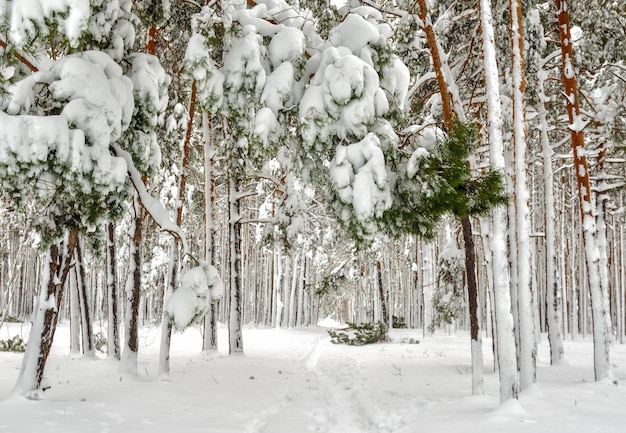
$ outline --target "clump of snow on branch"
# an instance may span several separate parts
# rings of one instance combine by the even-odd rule
[[[91,0],[91,18],[88,23],[88,35],[91,39],[117,62],[120,62],[134,47],[136,35],[135,28],[132,22],[134,15],[130,12],[132,7],[132,0]]]
[[[175,329],[180,330],[184,330],[189,326],[200,321],[207,311],[211,303],[217,300],[223,295],[224,287],[223,282],[219,275],[217,269],[206,262],[200,260],[200,265],[186,271],[181,278],[180,287],[172,293],[166,302],[165,310],[169,316]]]
[[[329,143],[336,137],[343,139],[362,139],[378,117],[386,113],[388,105],[384,92],[380,89],[378,75],[372,67],[343,47],[338,48],[330,47],[321,56],[319,69],[304,94],[299,108],[301,120],[304,126],[304,142],[310,147],[323,149],[325,143]]]
[[[171,79],[160,64],[158,58],[152,55],[141,53],[136,53],[128,58],[131,66],[128,72],[132,80],[135,105],[135,114],[129,134],[122,139],[133,158],[136,167],[144,174],[154,170],[161,164],[161,152],[157,142],[157,126],[164,124],[164,112],[168,102],[168,95],[167,90]]]
[[[377,132],[385,146],[398,140],[386,117],[392,108],[402,109],[408,91],[409,79],[408,69],[399,59],[389,53],[387,41],[392,35],[389,25],[380,21],[380,14],[367,8],[356,8],[336,27],[330,32],[329,39],[322,47],[322,52],[310,58],[308,69],[315,72],[300,104],[300,116],[303,124],[305,144],[315,147],[319,150],[335,138],[352,141],[361,139],[370,132]],[[380,76],[385,77],[381,82]]]
[[[340,200],[352,208],[343,210],[341,217],[348,219],[351,210],[357,219],[365,221],[374,217],[381,217],[383,211],[389,208],[392,202],[389,183],[383,154],[379,146],[379,141],[376,135],[370,133],[361,141],[345,146],[341,145],[337,147],[335,156],[331,162],[330,173]]]
[[[38,33],[47,31],[50,22],[56,22],[60,33],[66,36],[73,47],[77,46],[82,33],[87,27],[90,16],[90,5],[89,0],[18,0],[10,3],[9,7],[10,15],[10,21],[9,36],[12,42],[19,46],[28,45]]]

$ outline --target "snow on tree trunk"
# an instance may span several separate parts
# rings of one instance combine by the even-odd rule
[[[590,177],[586,156],[583,130],[585,123],[582,117],[578,99],[578,88],[574,67],[574,60],[568,8],[566,0],[556,0],[556,5],[561,45],[562,77],[574,159],[574,168],[577,181],[583,237],[588,283],[591,296],[594,349],[594,367],[595,377],[597,381],[614,378],[609,358],[610,344],[610,330],[607,326],[606,315],[605,292],[609,290],[603,283],[600,255],[598,243],[596,222],[593,213],[594,208],[592,203]]]
[[[168,270],[166,278],[166,286],[164,292],[164,296],[163,309],[161,321],[161,335],[159,357],[159,367],[158,374],[161,379],[165,380],[169,380],[170,364],[170,353],[171,341],[172,325],[170,321],[170,316],[166,309],[167,301],[176,289],[176,283],[178,272],[178,249],[176,240],[172,239],[170,243],[170,259],[168,265]]]
[[[41,390],[43,377],[46,363],[51,347],[56,329],[65,284],[70,270],[72,258],[77,239],[77,232],[71,232],[65,242],[52,244],[48,253],[39,297],[36,305],[28,342],[16,384],[12,392],[15,395],[22,395],[28,398],[35,399],[42,398]]]
[[[240,185],[240,180],[231,178],[229,181],[229,242],[230,282],[229,286],[230,294],[229,331],[229,354],[236,353],[243,353],[244,349],[243,345],[242,330],[242,288],[241,284],[242,258],[241,250],[242,246],[242,230],[240,210],[239,183]]]
[[[134,205],[135,214],[131,231],[133,234],[130,245],[129,252],[129,267],[125,290],[125,336],[120,365],[119,372],[129,374],[137,374],[138,340],[138,319],[140,298],[141,280],[141,244],[142,240],[143,212],[138,200],[138,196],[135,194]]]
[[[204,217],[205,227],[204,231],[205,243],[205,261],[215,267],[215,235],[216,231],[215,226],[216,217],[215,196],[215,179],[214,175],[215,151],[212,140],[213,136],[211,132],[209,114],[205,111],[202,112],[202,125],[204,144]],[[218,300],[212,302],[205,317],[204,328],[203,351],[217,350],[217,324],[216,319],[217,313],[216,308]]]
[[[273,285],[276,298],[276,302],[274,324],[275,328],[281,328],[281,323],[282,315],[284,307],[283,296],[283,283],[282,285],[283,273],[282,246],[280,243],[276,243],[274,247],[274,278]]]
[[[120,346],[119,327],[118,306],[117,283],[117,262],[115,242],[115,227],[113,223],[107,223],[107,249],[106,254],[107,264],[106,275],[108,302],[107,352],[109,359],[120,360]]]
[[[598,246],[600,257],[601,285],[606,288],[603,292],[604,311],[609,340],[613,339],[613,329],[610,306],[609,293],[610,289],[609,276],[609,265],[606,217],[607,211],[606,207],[607,202],[610,198],[608,192],[609,186],[606,180],[606,175],[605,166],[607,149],[603,140],[600,144],[600,150],[597,163],[598,172],[597,176],[596,193],[596,218]]]
[[[465,267],[467,282],[469,311],[471,344],[472,358],[472,395],[480,395],[484,394],[484,387],[482,355],[482,342],[480,334],[478,292],[478,288],[475,271],[475,248],[472,233],[471,221],[469,216],[461,219],[465,249]]]
[[[298,278],[299,255],[296,251],[292,259],[293,260],[292,273],[292,278],[290,292],[289,308],[288,327],[293,328],[296,324],[296,297]]]
[[[491,246],[494,282],[495,310],[497,333],[497,345],[500,385],[500,401],[518,398],[519,386],[517,371],[515,340],[513,329],[513,319],[511,313],[511,302],[509,286],[510,280],[507,256],[507,220],[506,209],[497,206],[492,212],[493,217],[492,226]],[[501,172],[504,177],[505,165],[502,135],[502,120],[498,73],[496,58],[495,42],[490,0],[480,0],[480,19],[482,27],[482,36],[488,113],[490,161],[493,168]]]
[[[520,389],[524,390],[536,382],[536,365],[537,347],[535,335],[534,308],[534,298],[531,277],[532,244],[530,238],[529,203],[529,195],[527,183],[526,130],[525,107],[524,95],[526,90],[522,6],[520,0],[509,0],[511,15],[512,46],[513,112],[514,165],[515,169],[514,183],[515,215],[517,262],[517,294],[520,349],[519,365],[520,375]]]
[[[538,112],[543,164],[544,196],[545,207],[544,214],[546,257],[546,294],[548,333],[552,365],[558,364],[563,360],[564,350],[561,317],[560,275],[557,269],[557,254],[556,247],[557,243],[556,230],[556,219],[554,189],[554,175],[552,165],[552,159],[553,151],[549,140],[546,104],[548,100],[544,90],[544,85],[547,74],[542,64],[539,69],[537,82],[538,96]]]
[[[176,225],[180,228],[182,223],[183,205],[185,201],[187,180],[187,170],[189,163],[189,150],[193,128],[193,122],[195,114],[195,110],[197,90],[195,81],[192,82],[187,125],[185,138],[182,144],[181,167],[178,182],[178,196],[176,202]],[[162,328],[160,352],[159,375],[164,378],[169,377],[170,366],[169,364],[172,326],[168,314],[164,311],[162,317]],[[175,291],[177,287],[180,264],[179,239],[175,237],[172,240],[170,262],[168,269],[167,287],[164,294],[165,298]]]

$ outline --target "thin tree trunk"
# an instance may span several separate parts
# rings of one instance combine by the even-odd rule
[[[385,325],[386,329],[390,327],[389,314],[389,309],[387,300],[386,291],[383,283],[382,270],[382,266],[381,259],[377,258],[376,261],[376,277],[378,293],[379,300],[380,304],[381,316],[381,322]]]
[[[205,110],[202,114],[202,123],[204,142],[204,163],[205,173],[204,182],[205,228],[204,232],[205,238],[205,260],[214,267],[217,267],[215,261],[215,235],[216,231],[215,227],[216,217],[215,194],[215,151],[212,140],[211,127],[210,121],[208,113]],[[211,300],[211,304],[205,317],[204,328],[203,351],[217,350],[217,300]]]
[[[283,276],[282,253],[281,243],[276,243],[274,247],[274,271],[273,276],[274,278],[273,285],[275,293],[276,305],[274,323],[275,328],[280,328],[282,315],[284,307],[283,296],[282,297],[283,287],[282,280]]]
[[[119,369],[120,373],[137,374],[139,310],[141,285],[141,254],[142,232],[144,217],[144,213],[139,203],[137,195],[135,193],[134,204],[135,216],[133,220],[132,232],[133,234],[130,245],[129,252],[129,263],[128,276],[125,289],[125,335],[124,344],[121,356],[121,361]]]
[[[603,286],[596,222],[593,213],[589,170],[586,157],[583,125],[578,98],[577,80],[574,69],[574,60],[568,8],[566,0],[556,0],[556,7],[558,15],[558,24],[561,43],[562,77],[564,86],[574,160],[574,168],[577,181],[584,249],[588,281],[591,298],[594,348],[594,369],[596,381],[614,378],[609,359],[610,333],[605,319],[606,315],[605,294],[609,287]]]
[[[236,353],[243,353],[244,349],[242,334],[242,287],[241,283],[242,261],[242,230],[240,210],[239,183],[237,179],[231,178],[229,181],[229,242],[230,246],[229,250],[230,274],[230,301],[229,324],[229,354]]]
[[[598,181],[596,187],[596,220],[598,248],[600,256],[600,260],[599,264],[600,268],[601,286],[604,288],[603,293],[603,299],[606,325],[609,341],[613,340],[612,331],[613,328],[610,311],[610,292],[609,268],[608,247],[606,217],[607,213],[606,208],[606,204],[609,199],[607,191],[608,186],[606,180],[605,164],[607,149],[603,141],[600,145],[600,150],[597,163],[598,177]]]
[[[70,232],[64,243],[56,243],[51,246],[48,253],[39,298],[34,313],[34,317],[29,336],[29,340],[16,384],[12,392],[15,395],[23,395],[28,398],[37,399],[41,398],[40,390],[47,359],[49,355],[57,324],[66,280],[70,271],[72,259],[78,235],[74,232]]]
[[[501,402],[514,398],[518,398],[519,388],[517,370],[515,340],[513,330],[513,319],[511,315],[511,303],[509,285],[509,273],[506,246],[507,218],[506,211],[503,207],[497,207],[492,211],[493,217],[491,243],[494,277],[495,310],[497,331],[497,344],[500,384],[500,398]],[[480,16],[482,28],[488,115],[490,159],[492,168],[501,172],[504,177],[505,166],[504,153],[502,143],[502,120],[498,73],[496,58],[493,20],[491,10],[491,2],[487,0],[480,0]]]
[[[480,333],[479,315],[478,294],[478,288],[475,271],[475,248],[472,236],[472,228],[469,216],[461,219],[465,249],[465,265],[467,281],[469,310],[470,330],[472,358],[472,395],[480,395],[484,394],[484,387],[482,355],[482,343]]]
[[[299,274],[298,270],[299,260],[299,254],[295,251],[293,258],[291,290],[290,295],[289,308],[289,312],[288,327],[292,328],[296,326],[296,296],[298,284],[298,278]]]
[[[107,356],[111,359],[120,360],[120,346],[119,327],[118,306],[117,283],[117,262],[115,242],[115,227],[113,223],[107,224],[107,276],[108,308]]]
[[[530,239],[529,198],[527,175],[525,103],[524,96],[526,89],[522,6],[520,0],[509,0],[511,15],[513,75],[513,129],[515,174],[514,178],[515,196],[517,266],[517,293],[520,342],[520,356],[519,360],[520,380],[520,389],[524,390],[536,382],[536,358],[537,354],[536,333],[534,317],[534,296],[531,278],[532,244]]]
[[[79,240],[77,240],[74,255],[75,253],[76,265],[75,270],[77,277],[77,284],[81,317],[82,351],[85,356],[91,357],[95,356],[95,352],[93,338],[93,328],[92,319],[87,290],[86,275],[84,264],[82,251]]]
[[[81,344],[80,325],[81,323],[77,277],[75,272],[70,272],[69,279],[70,301],[70,354],[77,356],[80,352]]]
[[[168,268],[167,286],[164,295],[162,318],[162,327],[159,364],[159,376],[165,379],[169,378],[170,366],[170,354],[172,325],[169,315],[165,309],[165,302],[177,288],[180,265],[179,241],[179,237],[173,237],[171,243],[170,262]],[[189,108],[187,126],[185,138],[182,145],[181,165],[178,186],[178,196],[176,202],[176,226],[181,227],[182,223],[183,205],[185,201],[187,178],[186,172],[189,161],[189,150],[193,128],[193,122],[195,114],[196,94],[197,96],[195,80],[191,87],[190,104]]]
[[[550,346],[552,366],[558,364],[563,360],[564,350],[561,318],[560,291],[561,291],[559,274],[557,268],[557,253],[556,249],[557,241],[555,224],[556,220],[554,190],[554,175],[552,165],[553,151],[549,141],[546,103],[548,99],[544,90],[544,85],[547,74],[543,69],[543,62],[539,68],[537,85],[539,102],[538,107],[538,113],[540,129],[540,140],[542,149],[543,167],[543,174],[545,197],[544,201],[545,205],[544,215],[546,256],[546,292],[548,335]]]

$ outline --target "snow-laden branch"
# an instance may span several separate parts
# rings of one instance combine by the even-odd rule
[[[286,192],[284,183],[279,179],[274,176],[265,173],[259,172],[250,173],[250,176],[253,177],[260,179],[271,181],[275,185],[277,190],[283,193],[285,193]]]
[[[183,255],[189,254],[188,244],[185,236],[181,228],[171,220],[167,211],[161,202],[157,199],[151,196],[145,187],[141,175],[134,164],[130,153],[123,150],[116,144],[112,144],[111,147],[115,155],[123,158],[126,162],[129,177],[133,185],[139,196],[139,200],[144,209],[148,212],[157,225],[162,229],[170,233],[181,241],[183,248]]]

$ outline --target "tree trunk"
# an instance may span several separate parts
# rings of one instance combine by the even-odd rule
[[[472,236],[472,229],[470,217],[466,217],[461,219],[465,249],[465,265],[467,281],[471,343],[472,361],[472,395],[480,395],[484,394],[483,379],[482,344],[480,333],[478,295],[478,288],[475,271],[475,248]]]
[[[178,278],[180,266],[179,237],[173,237],[171,243],[170,262],[168,268],[167,286],[164,295],[162,319],[162,326],[161,341],[159,363],[159,376],[165,379],[169,378],[170,366],[169,360],[170,356],[172,326],[169,315],[165,309],[165,304],[167,300],[176,289],[178,284]],[[176,226],[181,227],[182,223],[183,205],[185,201],[187,179],[187,175],[186,171],[189,163],[189,150],[193,128],[193,122],[195,114],[196,94],[196,84],[194,80],[191,87],[190,103],[186,133],[182,146],[180,172],[178,186],[178,196],[176,202]]]
[[[85,356],[91,357],[95,357],[95,352],[93,336],[93,328],[91,312],[87,290],[86,277],[82,251],[79,240],[77,240],[74,253],[76,262],[75,270],[77,277],[77,284],[81,317],[82,351]]]
[[[442,108],[446,130],[450,132],[453,127],[455,117],[465,122],[465,116],[462,104],[455,85],[446,81],[444,72],[448,72],[447,76],[451,76],[446,60],[442,61],[439,48],[425,0],[418,0],[419,10],[419,16],[423,23],[440,92],[442,101]],[[468,279],[468,285],[471,284],[469,280],[471,277],[474,283],[474,288],[467,287],[470,292],[470,323],[472,328],[471,345],[473,374],[472,389],[472,394],[483,394],[483,380],[482,376],[483,364],[478,317],[478,309],[474,310],[475,317],[472,317],[472,302],[477,303],[477,296],[478,292],[475,277],[476,273],[473,241],[471,237],[471,224],[468,215],[461,220],[464,233],[466,258],[465,262]],[[425,311],[422,317],[424,333],[426,328]],[[423,285],[422,287],[422,300],[423,298]],[[471,298],[475,293],[475,299]],[[451,86],[454,91],[449,90]],[[471,253],[471,257],[466,256]]]
[[[381,314],[381,321],[385,326],[386,328],[390,328],[389,313],[389,309],[387,299],[386,292],[383,281],[382,270],[382,266],[381,259],[377,257],[376,262],[376,278]]]
[[[106,273],[108,298],[108,307],[107,356],[111,359],[120,360],[120,346],[119,327],[118,306],[117,283],[117,262],[115,242],[115,227],[113,223],[107,224],[107,269]]]
[[[81,345],[81,332],[80,334],[81,319],[78,288],[77,277],[75,272],[70,272],[69,278],[70,302],[70,355],[79,356]]]
[[[520,0],[509,0],[511,14],[512,46],[513,102],[512,106],[513,116],[514,161],[515,173],[514,180],[515,196],[515,212],[517,272],[517,290],[519,335],[520,349],[519,365],[520,375],[520,389],[524,390],[536,382],[536,358],[537,354],[536,333],[534,317],[534,297],[531,279],[532,246],[530,238],[529,203],[529,195],[527,181],[526,132],[525,106],[524,95],[526,90],[522,6]]]
[[[598,244],[596,223],[593,213],[593,209],[589,171],[586,156],[583,129],[584,125],[582,120],[578,98],[577,80],[574,69],[574,60],[568,8],[566,0],[556,0],[556,7],[558,15],[558,24],[561,43],[562,77],[564,88],[574,160],[574,169],[577,181],[583,237],[583,243],[591,301],[594,345],[594,367],[595,377],[597,381],[614,378],[609,359],[610,333],[605,318],[607,314],[605,300],[608,287],[603,286],[601,264]]]
[[[139,203],[137,195],[135,193],[134,205],[135,217],[134,217],[132,230],[133,236],[131,240],[129,251],[129,263],[128,276],[125,289],[126,293],[125,326],[125,338],[123,350],[121,356],[121,361],[119,369],[120,373],[137,374],[138,338],[138,322],[141,286],[141,254],[142,232],[144,217],[144,213]]]
[[[71,261],[78,236],[76,232],[71,232],[64,243],[56,243],[51,246],[48,253],[39,298],[35,308],[33,321],[29,336],[29,340],[16,384],[12,392],[15,395],[23,395],[29,398],[38,399],[42,397],[41,392],[43,375],[55,333],[65,285],[71,266]]]
[[[229,339],[229,354],[236,353],[243,353],[244,349],[243,345],[242,330],[242,289],[241,285],[242,257],[241,251],[242,245],[242,230],[240,210],[239,183],[239,179],[229,178],[229,239],[230,285]]]
[[[498,207],[493,210],[493,219],[491,245],[494,276],[495,313],[496,317],[498,359],[500,383],[500,398],[501,402],[514,398],[518,398],[519,386],[517,371],[515,339],[513,331],[513,319],[511,313],[511,303],[509,285],[510,281],[506,247],[507,219],[506,209]],[[490,160],[493,169],[500,171],[504,177],[505,165],[502,135],[502,120],[498,73],[496,58],[493,20],[491,10],[491,2],[487,0],[480,0],[480,16],[482,28],[484,62],[488,113]]]
[[[559,275],[557,268],[557,253],[556,249],[557,241],[555,225],[556,221],[554,189],[554,175],[552,165],[552,158],[553,152],[549,140],[546,104],[548,100],[544,90],[544,85],[547,74],[543,69],[543,63],[539,68],[537,85],[539,102],[538,107],[538,113],[540,129],[540,140],[542,149],[543,167],[543,174],[545,197],[544,201],[545,205],[544,215],[546,256],[546,294],[548,333],[552,365],[558,364],[562,361],[564,353],[563,337],[561,319],[561,312],[560,295],[561,287]]]
[[[202,123],[204,142],[204,163],[205,173],[204,182],[205,228],[204,232],[205,240],[205,260],[214,267],[217,267],[215,261],[215,235],[216,231],[215,226],[216,217],[215,194],[215,178],[214,174],[215,158],[215,151],[212,140],[211,127],[210,121],[208,113],[205,110],[202,114]],[[217,350],[217,323],[216,319],[217,313],[217,300],[212,300],[205,319],[204,326],[203,351]]]
[[[607,174],[605,170],[605,164],[607,149],[603,141],[601,144],[597,163],[598,179],[596,187],[596,216],[597,238],[598,248],[600,256],[600,260],[599,264],[600,268],[601,286],[604,288],[603,293],[603,299],[606,325],[609,341],[613,339],[612,331],[613,327],[610,311],[610,294],[608,244],[606,218],[607,213],[606,209],[606,205],[610,198],[608,192]]]

